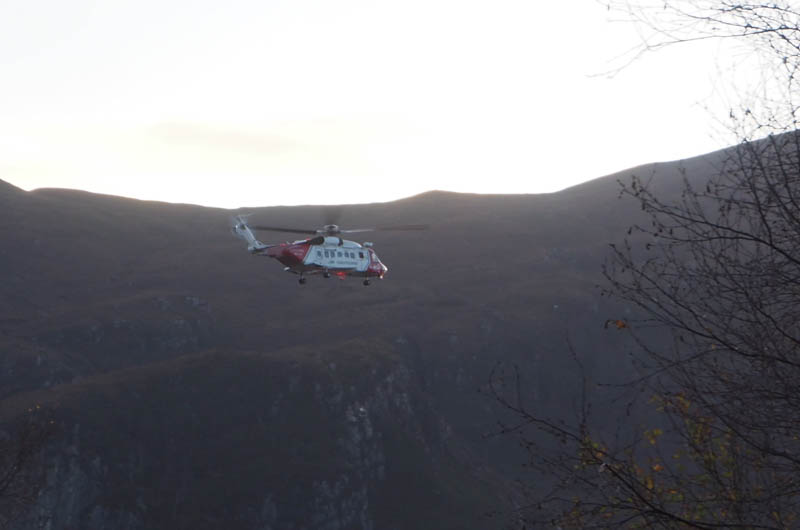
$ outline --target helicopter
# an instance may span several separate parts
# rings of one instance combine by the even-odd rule
[[[306,275],[315,275],[320,274],[325,278],[337,277],[342,280],[349,276],[363,278],[363,285],[368,286],[372,279],[382,279],[389,268],[380,261],[374,250],[372,242],[359,243],[341,238],[342,234],[360,233],[377,231],[426,230],[429,225],[401,225],[343,230],[336,224],[326,224],[320,229],[306,229],[256,225],[248,225],[247,215],[236,215],[231,218],[231,232],[248,243],[247,249],[251,254],[274,258],[284,265],[284,271],[299,275],[298,284],[303,285],[307,283]],[[276,244],[264,244],[254,236],[253,230],[305,234],[313,237],[294,241]]]

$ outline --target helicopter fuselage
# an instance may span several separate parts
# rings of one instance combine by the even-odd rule
[[[368,242],[363,245],[356,242],[342,239],[334,236],[320,236],[314,238],[284,243],[270,247],[262,252],[268,256],[274,258],[284,265],[286,270],[300,275],[321,273],[326,275],[351,276],[370,278],[382,278],[388,269],[380,260]]]

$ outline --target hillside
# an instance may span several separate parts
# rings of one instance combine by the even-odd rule
[[[54,411],[59,430],[36,464],[45,487],[21,528],[240,528],[490,528],[504,521],[483,516],[491,510],[508,510],[514,503],[513,480],[523,471],[513,438],[486,438],[500,414],[495,403],[477,392],[497,362],[516,363],[525,375],[523,394],[540,409],[568,417],[578,384],[567,346],[568,338],[594,380],[619,380],[626,347],[619,336],[603,330],[604,320],[627,310],[599,297],[600,270],[609,242],[619,241],[640,213],[636,204],[618,199],[617,178],[650,174],[667,195],[679,190],[679,163],[642,167],[547,195],[478,195],[432,192],[390,203],[345,206],[342,226],[425,222],[433,226],[428,232],[375,234],[375,249],[390,269],[385,280],[366,288],[356,281],[314,278],[301,287],[272,260],[250,256],[228,230],[228,210],[142,201],[64,190],[24,192],[0,181],[0,414],[9,421],[37,402]],[[249,209],[257,223],[312,227],[322,223],[322,207],[306,206]],[[709,173],[718,154],[683,162],[695,179]]]

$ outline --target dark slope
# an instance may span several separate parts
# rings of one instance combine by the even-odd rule
[[[0,179],[0,195],[12,194],[15,193],[20,193],[23,191],[18,188],[7,182]]]
[[[392,203],[347,206],[340,223],[345,226],[426,222],[434,227],[429,232],[375,234],[376,249],[390,270],[386,280],[366,289],[354,281],[313,279],[302,288],[273,261],[250,256],[228,230],[229,211],[126,199],[66,190],[0,193],[0,332],[0,408],[7,419],[34,402],[53,405],[63,430],[42,461],[50,485],[34,513],[49,514],[50,527],[123,528],[233,528],[469,528],[491,527],[479,514],[502,503],[519,459],[512,450],[513,440],[484,440],[498,414],[494,403],[476,393],[497,361],[516,362],[526,375],[523,393],[541,410],[569,416],[578,383],[566,344],[569,337],[592,378],[606,380],[622,377],[617,366],[625,351],[618,336],[602,330],[604,320],[626,310],[598,297],[599,272],[609,242],[619,241],[640,213],[636,203],[619,200],[616,180],[649,173],[668,195],[680,189],[679,163],[640,167],[548,195],[479,195],[431,192]],[[250,209],[258,223],[309,226],[321,225],[324,208],[309,206]],[[686,161],[692,176],[709,173],[714,156]],[[147,493],[154,481],[162,488]]]

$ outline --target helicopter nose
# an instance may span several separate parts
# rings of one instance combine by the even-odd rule
[[[388,267],[381,262],[380,260],[376,260],[374,264],[373,271],[376,276],[380,278],[384,278],[383,277],[386,273],[388,271]]]
[[[382,262],[375,258],[374,257],[369,266],[367,272],[369,276],[382,278],[388,269]]]

